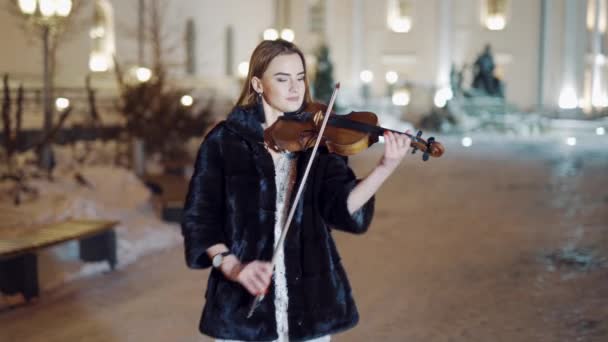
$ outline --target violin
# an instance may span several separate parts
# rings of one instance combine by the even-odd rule
[[[427,161],[429,156],[439,157],[444,153],[445,149],[442,144],[438,142],[432,136],[427,140],[421,139],[422,131],[418,131],[415,136],[408,133],[395,131],[378,126],[378,119],[375,113],[363,111],[359,112],[354,111],[342,115],[331,112],[320,143],[331,152],[344,156],[354,155],[366,149],[378,141],[380,136],[386,131],[407,135],[411,140],[412,154],[419,150],[423,153],[422,160]],[[304,151],[314,146],[327,109],[326,104],[311,102],[297,114],[281,116],[269,127],[264,130],[264,141],[269,148],[278,152],[288,151],[293,152]]]
[[[318,103],[309,103],[299,114],[282,116],[269,127],[264,130],[264,139],[267,146],[277,152],[286,151],[295,152],[313,148],[296,194],[293,200],[286,222],[276,245],[271,263],[274,267],[278,255],[283,246],[288,231],[317,151],[321,144],[327,147],[330,152],[346,156],[355,154],[367,148],[378,141],[378,137],[388,131],[406,135],[411,138],[411,145],[414,149],[412,154],[419,150],[424,152],[423,157],[424,161],[428,160],[429,156],[438,157],[444,153],[445,147],[431,137],[426,141],[421,138],[421,130],[414,136],[377,126],[378,120],[376,115],[371,112],[354,112],[344,115],[338,115],[331,112],[340,84],[336,85],[328,106]],[[265,296],[264,294],[259,294],[253,300],[247,315],[249,319]]]

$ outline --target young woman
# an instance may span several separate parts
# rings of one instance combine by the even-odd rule
[[[332,228],[358,234],[367,230],[373,216],[375,192],[396,168],[406,154],[411,141],[404,135],[386,133],[384,156],[370,174],[358,181],[345,158],[320,149],[311,170],[284,244],[278,255],[274,270],[270,261],[311,152],[289,153],[276,153],[265,146],[262,133],[282,115],[292,115],[311,101],[304,55],[293,43],[282,40],[260,42],[251,56],[249,73],[236,105],[226,120],[217,125],[207,136],[199,150],[185,205],[182,224],[187,265],[192,268],[199,269],[212,267],[205,296],[206,300],[199,327],[201,332],[218,339],[249,341],[280,341],[299,340],[329,341],[331,334],[351,328],[358,322],[358,315],[349,284],[331,233]],[[254,296],[266,292],[265,298],[250,318],[246,317]]]

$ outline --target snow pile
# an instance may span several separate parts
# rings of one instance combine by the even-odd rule
[[[36,229],[36,225],[70,219],[96,219],[115,220],[120,222],[115,229],[117,234],[118,269],[122,268],[147,254],[177,245],[183,242],[178,225],[164,222],[159,219],[150,200],[152,194],[139,179],[130,171],[123,168],[107,166],[83,166],[78,169],[63,163],[57,169],[53,181],[33,179],[28,183],[39,190],[38,199],[25,202],[19,206],[15,206],[9,201],[0,201],[0,216],[3,220],[0,224],[0,236],[5,237],[20,233],[24,229]],[[40,251],[39,256],[40,281],[42,289],[48,289],[71,280],[109,270],[107,262],[95,263],[82,263],[78,258],[78,245],[75,241]]]

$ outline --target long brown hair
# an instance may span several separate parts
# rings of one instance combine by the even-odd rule
[[[243,85],[242,90],[235,107],[248,107],[256,105],[257,100],[256,98],[257,94],[251,85],[251,81],[254,76],[261,79],[263,74],[266,70],[273,59],[277,56],[281,55],[298,54],[302,61],[304,69],[305,95],[304,93],[303,106],[313,101],[310,94],[305,58],[301,50],[294,44],[282,39],[275,40],[264,40],[255,48],[250,58],[248,75]]]

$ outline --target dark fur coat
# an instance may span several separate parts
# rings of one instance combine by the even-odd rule
[[[185,243],[186,262],[189,267],[197,269],[210,267],[211,262],[206,253],[206,248],[222,242],[244,263],[258,259],[270,261],[273,253],[276,197],[274,166],[272,158],[263,145],[262,114],[257,108],[247,109],[238,108],[209,133],[199,150],[185,205],[182,226]],[[357,181],[345,158],[320,150],[311,170],[305,190],[298,206],[284,245],[286,274],[289,300],[288,307],[289,336],[291,340],[305,340],[345,330],[357,324],[359,316],[351,293],[351,288],[331,234],[331,228],[359,234],[366,231],[372,219],[374,208],[374,197],[351,216],[346,207],[347,197]],[[218,338],[251,341],[264,341],[277,339],[273,285],[252,318],[245,318],[253,297],[239,284],[226,279],[220,271],[213,269],[210,274],[205,295],[206,300],[199,328],[202,333]],[[299,153],[297,165],[297,181],[291,193],[294,198],[311,151]]]

